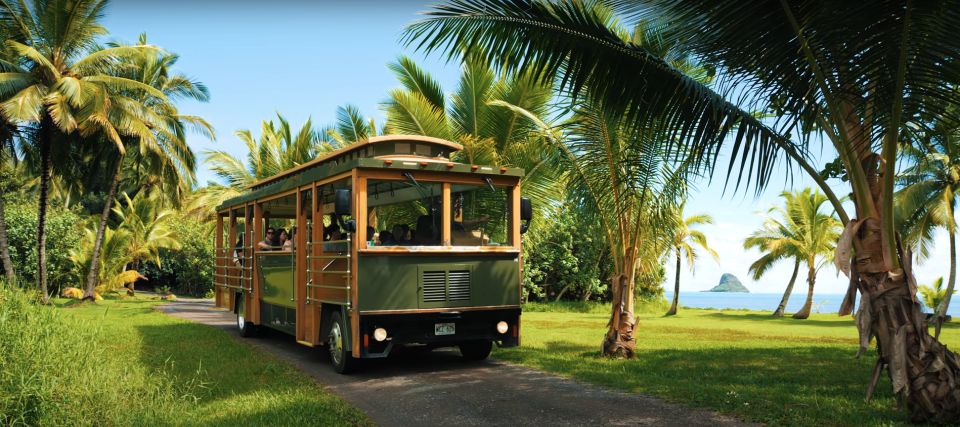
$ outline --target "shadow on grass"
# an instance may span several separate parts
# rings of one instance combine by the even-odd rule
[[[748,313],[738,312],[715,312],[706,314],[705,316],[734,320],[738,319],[790,325],[805,325],[814,326],[843,327],[847,328],[854,327],[854,320],[850,317],[841,317],[837,316],[837,320],[803,319],[794,319],[789,314],[782,317],[773,317],[772,314],[757,313],[753,312]]]
[[[636,360],[618,360],[601,357],[597,349],[567,341],[550,341],[540,348],[524,347],[497,352],[497,357],[618,389],[658,396],[685,404],[733,413],[751,420],[778,425],[869,425],[907,422],[906,414],[897,410],[888,379],[884,377],[878,387],[873,402],[864,403],[864,392],[876,359],[873,354],[858,360],[853,358],[855,347],[842,345],[816,345],[779,348],[728,348],[682,349],[645,348],[644,343],[640,341]]]

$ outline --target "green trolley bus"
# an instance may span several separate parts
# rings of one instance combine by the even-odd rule
[[[304,346],[327,346],[334,369],[347,373],[359,358],[384,358],[399,346],[459,347],[464,359],[486,359],[494,343],[506,347],[519,345],[521,306],[521,235],[528,226],[532,211],[529,201],[520,196],[521,169],[455,162],[450,159],[463,146],[449,141],[421,136],[392,135],[370,138],[253,184],[246,192],[223,203],[217,210],[216,235],[215,306],[235,312],[240,335],[250,336],[263,327],[290,333]]]

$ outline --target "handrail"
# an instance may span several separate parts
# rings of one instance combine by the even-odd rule
[[[306,272],[308,279],[306,285],[307,289],[332,289],[345,291],[347,295],[345,301],[337,301],[313,298],[309,296],[310,291],[305,299],[305,304],[315,303],[346,304],[349,311],[351,307],[350,295],[352,278],[351,263],[347,261],[347,270],[336,270],[332,271],[316,270],[311,269],[309,261],[314,260],[331,260],[324,268],[328,267],[333,264],[335,260],[342,259],[350,260],[352,258],[351,249],[352,240],[351,234],[347,234],[347,238],[342,240],[333,240],[313,242],[312,241],[306,242],[306,249],[309,251],[306,257],[308,261]],[[346,286],[341,286],[327,285],[325,284],[317,285],[313,283],[313,277],[315,274],[322,278],[324,274],[335,275],[344,275]],[[318,245],[335,244],[341,244],[345,244],[345,250],[329,251],[344,255],[323,255],[315,256],[311,255],[313,248]],[[327,253],[328,251],[321,251],[321,253]]]

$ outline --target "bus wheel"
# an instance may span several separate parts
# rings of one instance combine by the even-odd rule
[[[478,361],[486,359],[490,354],[492,347],[492,342],[488,340],[480,340],[478,341],[469,341],[460,343],[459,348],[462,356],[465,360],[472,361]]]
[[[341,318],[340,313],[335,312],[330,315],[331,326],[327,339],[328,348],[331,362],[335,371],[341,374],[347,374],[353,369],[355,362],[352,357],[351,353],[347,348],[344,336],[347,331]]]
[[[238,296],[237,303],[237,325],[240,336],[247,338],[255,336],[256,326],[247,320],[245,316],[245,304],[243,296]]]

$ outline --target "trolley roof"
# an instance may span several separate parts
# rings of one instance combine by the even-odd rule
[[[315,159],[254,183],[243,194],[225,201],[218,210],[246,203],[256,199],[284,191],[360,167],[365,168],[373,168],[466,173],[483,175],[514,176],[523,176],[523,169],[459,163],[449,160],[452,154],[463,149],[462,145],[442,139],[432,137],[415,135],[386,135],[366,139],[337,150],[325,154]]]

